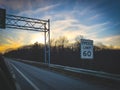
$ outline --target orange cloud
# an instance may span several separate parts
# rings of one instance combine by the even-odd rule
[[[8,44],[0,45],[0,52],[3,53],[7,50],[10,49],[15,49],[21,46],[20,44],[16,43],[12,44]]]
[[[1,30],[0,33],[1,31],[0,36],[0,52],[4,53],[6,50],[11,49],[15,49],[21,46],[26,45],[32,44],[36,42],[43,43],[44,43],[44,33],[35,32],[29,31],[24,31],[16,30],[18,31],[14,30],[11,30],[14,32],[9,32],[9,29],[7,32],[7,30],[3,32]]]
[[[0,52],[4,53],[7,49],[15,49],[25,44],[22,43],[24,43],[23,40],[24,40],[23,37],[20,36],[22,35],[18,34],[18,37],[12,36],[11,33],[12,32],[4,32],[3,34],[3,31],[0,35]],[[12,33],[14,36],[15,32],[14,34]],[[9,34],[9,35],[8,36],[8,34]],[[5,37],[5,35],[6,35],[6,36]]]

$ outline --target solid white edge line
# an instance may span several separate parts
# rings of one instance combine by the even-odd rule
[[[25,80],[36,90],[40,90],[36,85],[23,74],[16,66],[12,64],[13,67],[20,73],[22,77],[24,77]]]
[[[5,63],[6,63],[11,74],[13,79],[14,79],[15,84],[16,88],[16,90],[21,90],[21,89],[20,85],[16,82],[16,77],[12,68],[11,63],[6,60],[5,59]]]

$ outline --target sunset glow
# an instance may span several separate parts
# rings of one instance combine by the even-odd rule
[[[51,29],[51,38],[57,39],[61,36],[64,36],[68,38],[69,42],[70,43],[75,42],[75,38],[80,35],[83,35],[86,39],[90,39],[94,40],[94,44],[102,43],[103,44],[110,47],[111,46],[116,49],[120,48],[120,11],[119,13],[120,5],[120,1],[118,0],[89,0],[46,0],[19,0],[21,1],[13,0],[0,0],[0,8],[2,8],[6,9],[7,13],[10,14],[35,18],[43,19],[47,20],[50,19]],[[15,30],[7,28],[8,29],[2,30],[4,29],[0,29],[0,52],[4,52],[6,50],[10,48],[17,48],[24,45],[27,45],[35,43],[35,42],[44,43],[44,33],[39,32],[27,31],[19,30]]]

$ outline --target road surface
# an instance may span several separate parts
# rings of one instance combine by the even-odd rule
[[[46,70],[32,66],[18,61],[15,61],[11,59],[5,58],[5,61],[8,63],[9,67],[9,68],[13,74],[14,78],[15,77],[17,85],[18,90],[118,90],[111,86],[106,86],[101,83],[101,84],[90,82],[92,81],[88,81],[81,79],[77,79],[70,77],[57,73]]]

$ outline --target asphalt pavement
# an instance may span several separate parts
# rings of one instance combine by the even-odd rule
[[[101,83],[101,84],[90,82],[92,81],[88,81],[81,79],[79,79],[71,77],[61,74],[54,72],[50,72],[52,71],[42,69],[34,66],[30,65],[17,61],[15,61],[11,59],[5,58],[6,61],[9,65],[9,67],[15,78],[17,85],[16,83],[18,90],[117,90],[117,89],[108,86],[105,86],[105,85]]]

